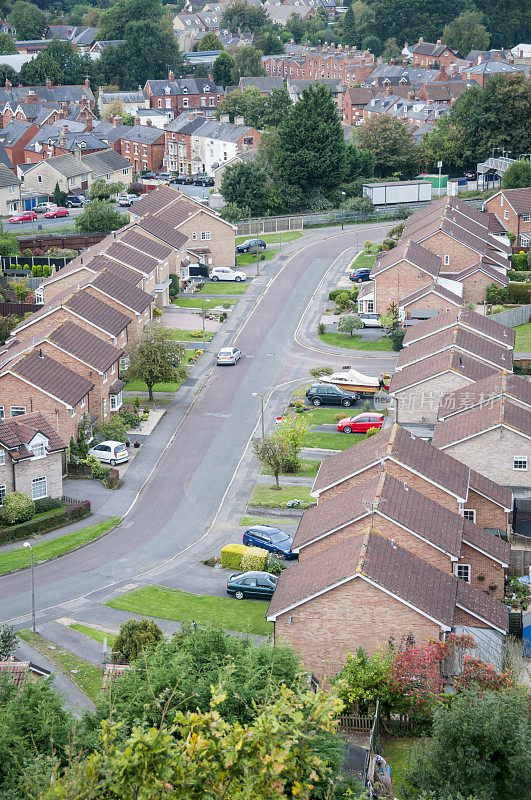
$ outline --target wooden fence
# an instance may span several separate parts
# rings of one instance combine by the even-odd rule
[[[373,716],[363,715],[345,714],[340,716],[339,727],[340,731],[346,733],[368,733],[372,730],[375,718]]]
[[[78,234],[56,235],[53,234],[19,238],[19,245],[21,252],[26,248],[39,248],[45,250],[53,246],[63,249],[69,249],[82,250],[100,242],[107,236],[109,232],[104,233]]]
[[[42,305],[31,303],[24,303],[4,302],[0,304],[0,316],[9,316],[13,314],[20,317],[27,313],[32,313],[41,309],[42,309]]]

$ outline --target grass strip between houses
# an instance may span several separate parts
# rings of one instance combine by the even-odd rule
[[[19,632],[19,636],[26,642],[47,657],[63,675],[73,681],[79,688],[93,703],[97,702],[101,691],[102,679],[102,672],[100,668],[82,659],[36,633],[26,629]]]
[[[304,477],[309,478],[316,477],[321,462],[319,460],[307,459],[301,459],[301,468],[295,473],[290,473],[291,477]],[[272,475],[272,471],[268,467],[264,467],[261,474]]]
[[[282,486],[280,490],[273,488],[273,482],[270,487],[266,485],[256,485],[249,501],[251,505],[273,508],[281,507],[281,504],[297,498],[301,504],[300,508],[306,508],[317,501],[310,496],[311,487],[307,486]],[[282,482],[282,477],[279,481]]]
[[[199,292],[199,295],[209,294],[214,295],[237,295],[244,294],[251,282],[221,281],[209,281],[203,286]]]
[[[531,352],[531,322],[515,327],[516,336],[515,351],[518,352]]]
[[[282,240],[282,244],[290,242],[302,237],[303,233],[299,231],[285,231],[281,233],[265,234],[260,234],[257,236],[268,244],[273,243],[280,243]],[[241,236],[236,238],[235,243],[237,246],[250,238],[257,238],[254,236]]]
[[[251,516],[247,515],[242,518],[239,523],[240,526],[263,525],[267,525],[275,527],[283,527],[286,525],[299,525],[299,519],[294,519],[287,517],[272,517]]]
[[[112,647],[117,637],[117,634],[110,633],[79,623],[71,623],[69,627],[103,644],[103,643],[106,638],[108,647]]]
[[[268,603],[261,601],[237,601],[233,598],[207,595],[197,595],[171,589],[158,585],[154,585],[130,591],[105,604],[116,609],[151,617],[182,622],[194,622],[200,625],[213,625],[227,630],[267,636],[273,632],[273,625],[265,620]]]
[[[332,332],[323,333],[318,335],[319,340],[331,346],[340,347],[347,349],[375,351],[392,351],[391,339],[383,336],[379,341],[367,340],[358,335],[351,336],[348,334]]]
[[[310,430],[304,437],[303,442],[303,447],[311,448],[337,450],[344,450],[356,444],[365,438],[365,434],[346,434],[338,432],[314,432]]]
[[[227,309],[223,309],[223,306],[228,304],[232,306],[236,304],[237,299],[233,298],[223,298],[219,300],[213,299],[206,299],[202,301],[192,297],[179,297],[172,303],[179,307],[186,308],[201,309],[203,303],[205,309],[221,308],[223,310],[229,310]]]
[[[106,520],[46,542],[33,544],[34,563],[37,564],[56,556],[64,554],[97,538],[108,531],[119,522],[120,517],[115,516]],[[29,548],[20,547],[0,554],[0,575],[22,568],[30,566],[30,553]]]

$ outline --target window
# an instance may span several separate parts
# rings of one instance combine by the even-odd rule
[[[12,417],[20,415],[24,415],[26,412],[26,407],[24,406],[11,406],[10,412]]]
[[[111,367],[111,374],[115,374],[116,365],[113,363]]]
[[[127,175],[129,171],[129,168],[124,168],[122,171],[123,175]]]
[[[509,214],[508,210],[505,210],[504,215],[504,219],[507,220],[509,219]]]
[[[6,494],[6,485],[0,485],[0,507],[3,506],[3,500]]]
[[[526,235],[522,234],[520,236],[520,242],[521,246],[523,246],[527,247],[531,246],[531,234]]]
[[[5,451],[2,449],[0,449],[0,466],[3,466],[5,463]]]
[[[122,403],[122,392],[117,393],[119,394],[114,395],[110,395],[110,411],[116,411],[121,407]]]
[[[40,477],[32,480],[32,500],[40,499],[47,496],[47,482],[46,477]]]
[[[5,417],[5,411],[4,406],[0,406],[0,419],[4,419]]]
[[[103,382],[105,383],[107,380],[107,372],[104,372],[103,375]]]
[[[106,398],[104,398],[102,399],[103,417],[107,416],[106,415]]]
[[[523,471],[527,470],[528,466],[528,461],[527,456],[514,456],[513,461],[513,469],[516,470]]]
[[[474,509],[463,509],[462,514],[465,519],[471,521],[475,523],[476,521],[476,510]]]
[[[444,254],[444,265],[449,265],[450,263],[450,257],[447,253],[445,256]]]
[[[80,405],[80,406],[82,409],[85,405],[85,398],[84,396],[81,400]]]
[[[183,107],[188,108],[188,98],[183,98],[183,99],[182,103]]]
[[[470,577],[471,569],[470,565],[464,564],[456,564],[455,569],[455,573],[457,577],[467,582],[470,582]]]
[[[193,232],[192,234],[192,238],[193,240],[197,240],[197,232]]]
[[[523,217],[523,222],[525,222],[527,223],[531,221],[531,214],[524,214]]]
[[[31,448],[34,457],[44,457],[46,453],[45,452],[45,447],[44,443],[35,443]]]
[[[367,302],[367,313],[372,313],[374,310],[374,301],[370,300],[368,301]]]
[[[201,234],[201,241],[210,240],[211,236],[210,231],[202,231]]]

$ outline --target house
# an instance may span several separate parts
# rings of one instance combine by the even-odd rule
[[[136,125],[134,126],[124,126],[121,137],[121,156],[131,163],[134,173],[150,170],[160,170],[163,164],[165,136],[163,131],[153,126]]]
[[[173,111],[174,117],[191,109],[202,109],[204,114],[213,116],[218,105],[224,98],[224,89],[205,78],[196,78],[176,79],[174,73],[170,70],[168,80],[148,80],[143,91],[148,94],[150,108],[167,109]]]
[[[17,689],[22,689],[28,681],[43,678],[45,679],[51,676],[51,671],[37,665],[30,661],[21,661],[11,658],[6,661],[0,662],[0,675],[8,675],[11,680]]]
[[[232,158],[220,164],[213,170],[215,191],[220,193],[222,180],[226,169],[231,166],[240,163],[247,163],[251,161],[256,157],[257,151],[255,150],[250,150],[248,151],[242,152]]]
[[[62,497],[63,454],[67,446],[56,430],[45,418],[42,413],[30,413],[9,418],[4,417],[6,409],[4,406],[0,426],[0,507],[5,495],[13,491],[20,491],[34,500],[44,497]]]
[[[240,77],[238,88],[243,92],[246,88],[253,87],[258,88],[262,96],[268,96],[272,94],[275,89],[283,89],[285,85],[284,79],[280,76],[273,77],[269,76],[264,77]]]
[[[68,154],[54,157],[39,161],[24,170],[24,187],[51,196],[57,183],[61,191],[67,193],[76,191],[83,192],[87,191],[95,180],[101,179],[108,183],[122,182],[127,183],[131,181],[132,175],[132,167],[128,160],[122,157],[113,150],[101,148],[100,152]]]
[[[331,94],[338,111],[342,113],[343,107],[343,94],[344,90],[343,85],[339,79],[335,78],[319,78],[297,79],[288,78],[286,83],[289,96],[293,103],[296,103],[301,97],[304,90],[310,86],[317,84],[324,85],[328,88]]]
[[[354,536],[301,561],[281,575],[267,613],[267,620],[274,622],[274,644],[288,644],[298,652],[304,665],[320,679],[333,677],[343,666],[348,652],[354,652],[361,647],[370,655],[387,641],[424,643],[431,639],[444,639],[447,634],[464,626],[479,642],[484,637],[495,639],[496,656],[488,658],[501,664],[503,638],[508,630],[508,610],[497,600],[474,588],[463,580],[446,573],[419,557],[372,531],[367,531],[364,535]]]
[[[343,123],[350,125],[357,125],[362,123],[364,117],[363,112],[371,100],[375,97],[378,92],[377,88],[372,86],[362,87],[347,86],[343,94]]]
[[[71,43],[75,51],[83,53],[89,52],[96,39],[97,28],[85,26],[50,25],[46,33],[46,40],[56,39]]]
[[[268,13],[273,23],[282,27],[285,27],[289,19],[293,16],[297,16],[303,21],[316,14],[316,10],[314,7],[310,7],[290,5],[281,5],[270,8]]]
[[[412,65],[431,68],[436,65],[447,71],[451,64],[459,60],[463,60],[463,56],[457,51],[445,46],[439,39],[435,44],[426,42],[421,36],[418,42],[412,49]]]
[[[512,75],[524,72],[527,76],[531,70],[531,67],[527,64],[522,65],[510,64],[495,60],[483,62],[476,66],[466,68],[462,70],[461,75],[462,79],[479,84],[480,86],[484,86],[490,78],[500,75]]]
[[[498,398],[506,399],[514,405],[527,411],[531,411],[531,383],[525,378],[514,374],[507,370],[503,370],[483,380],[476,382],[465,389],[454,392],[444,396],[438,411],[438,420],[443,421],[451,418],[467,410],[482,408],[489,405]]]
[[[488,213],[493,214],[507,232],[515,235],[515,247],[531,248],[531,188],[501,190],[488,199],[485,203],[485,208]]]
[[[449,328],[453,328],[457,325],[464,330],[480,336],[490,342],[510,350],[514,350],[516,335],[514,329],[497,322],[490,317],[486,317],[467,308],[461,308],[457,311],[450,311],[438,314],[430,319],[409,328],[404,339],[404,347],[408,347],[422,340],[431,339],[434,343],[437,337]]]
[[[109,108],[112,104],[119,103],[125,113],[135,116],[138,109],[145,109],[149,108],[149,99],[140,87],[138,91],[124,92],[105,92],[101,90],[98,95],[98,106],[101,116],[106,119],[109,115]]]
[[[170,110],[146,108],[140,108],[136,111],[134,124],[148,126],[164,130],[169,123],[173,120],[173,112]]]
[[[4,164],[0,162],[0,217],[8,217],[22,208],[21,187],[21,180],[13,174],[13,172]]]
[[[231,160],[239,154],[258,149],[261,133],[254,128],[243,124],[243,118],[235,117],[235,124],[230,124],[228,115],[221,115],[220,121],[197,117],[184,124],[179,124],[180,118],[169,124],[165,129],[166,145],[164,161],[169,170],[183,174],[194,174],[201,173],[211,175],[218,166]]]
[[[24,151],[26,146],[33,138],[36,134],[38,129],[34,124],[17,121],[12,121],[0,131],[0,143],[3,147],[13,167],[25,163]]]
[[[39,102],[57,102],[61,108],[67,109],[71,103],[79,104],[85,99],[90,108],[94,107],[95,99],[90,86],[90,81],[88,77],[82,85],[65,85],[53,86],[51,79],[46,79],[45,84],[38,86],[20,86],[14,87],[8,79],[5,82],[5,86],[0,89],[0,103],[10,101],[23,103],[30,90]],[[40,43],[46,47],[49,43],[44,40]]]
[[[508,515],[512,513],[512,493],[398,425],[394,424],[355,446],[329,457],[321,464],[312,489],[312,495],[318,499],[318,505],[326,503],[338,494],[348,491],[372,477],[378,476],[384,467],[385,472],[398,480],[406,481],[407,485],[453,512],[472,520],[480,527],[504,531],[508,530]]]
[[[445,279],[438,279],[401,298],[398,302],[399,320],[404,323],[412,320],[431,316],[433,312],[440,313],[450,310],[458,310],[463,306],[462,285],[456,282],[448,282],[452,288],[448,290]]]

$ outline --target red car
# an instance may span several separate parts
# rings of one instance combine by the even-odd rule
[[[58,207],[45,213],[44,216],[46,218],[52,218],[69,216],[69,210],[64,207]]]
[[[340,420],[337,426],[338,431],[346,433],[366,433],[371,428],[381,429],[384,419],[383,415],[375,412],[363,412],[354,417],[348,417]]]
[[[24,211],[15,214],[9,218],[9,223],[18,223],[30,221],[33,221],[37,219],[37,214],[32,211]]]

